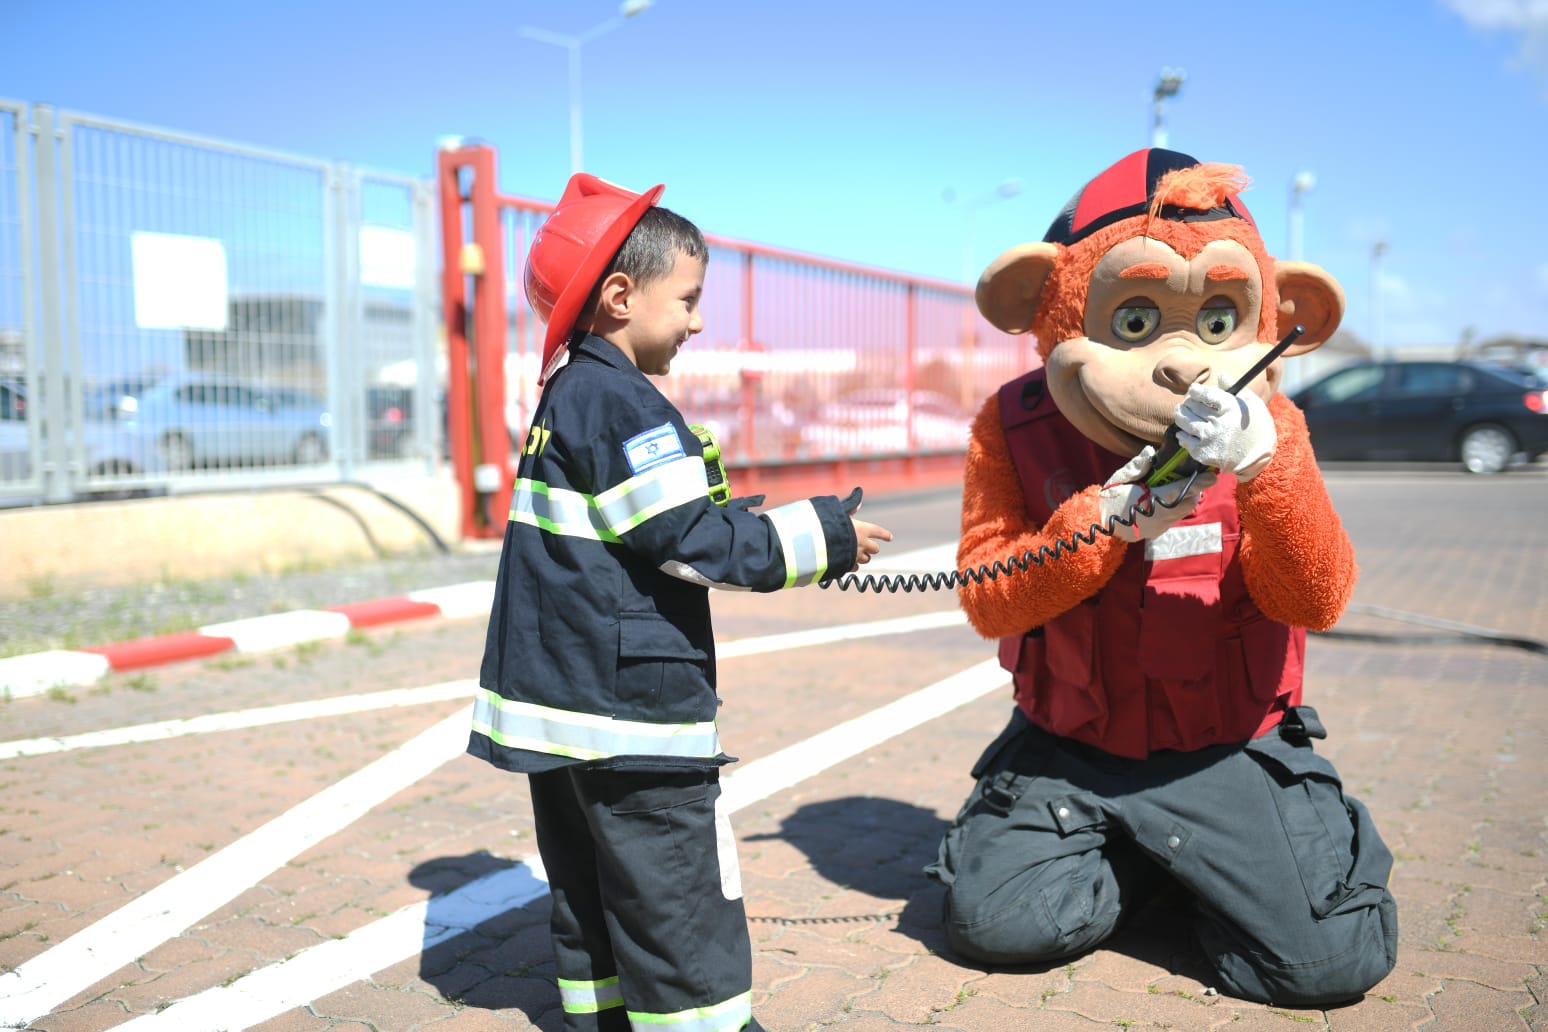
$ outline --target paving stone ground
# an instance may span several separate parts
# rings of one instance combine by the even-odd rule
[[[1306,693],[1330,730],[1320,748],[1370,810],[1397,859],[1392,882],[1401,920],[1397,970],[1361,1000],[1329,1011],[1274,1008],[1213,994],[1175,903],[1160,902],[1103,947],[1066,963],[993,971],[951,956],[939,930],[940,891],[920,873],[971,785],[966,769],[1008,715],[1008,693],[997,690],[752,804],[735,816],[754,949],[754,1012],[774,1032],[843,1027],[845,1032],[1178,1029],[1494,1032],[1548,1029],[1548,843],[1548,655],[1455,631],[1453,623],[1543,643],[1548,637],[1547,473],[1475,478],[1434,472],[1332,472],[1328,482],[1358,548],[1363,571],[1354,606],[1337,630],[1310,642]],[[217,904],[122,964],[78,986],[29,1026],[54,1032],[95,1032],[162,1015],[158,1028],[414,1032],[562,1028],[546,927],[547,899],[483,915],[473,927],[251,1022],[240,999],[213,1023],[178,1025],[179,999],[253,984],[270,966],[376,934],[384,918],[426,901],[425,935],[461,887],[535,853],[524,782],[457,755],[274,866],[229,885]],[[154,889],[170,884],[462,708],[444,701],[121,745],[0,758],[0,966],[21,972]],[[180,664],[78,691],[0,704],[0,744],[474,677],[484,629],[479,619],[407,623],[285,653]],[[963,625],[721,661],[724,742],[745,764],[988,659],[994,651]],[[863,595],[811,589],[768,596],[716,595],[717,634],[723,642],[813,627],[953,610],[952,595]],[[958,501],[951,496],[870,502],[866,514],[899,532],[899,550],[954,540]]]

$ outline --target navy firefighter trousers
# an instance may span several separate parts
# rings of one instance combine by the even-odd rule
[[[973,769],[978,783],[940,845],[939,858],[926,871],[946,886],[945,917],[947,939],[962,956],[992,964],[1026,964],[1069,957],[1093,949],[1170,879],[1188,897],[1193,938],[1214,970],[1219,990],[1242,998],[1285,1006],[1323,1006],[1356,998],[1387,975],[1396,961],[1397,910],[1386,885],[1393,861],[1362,803],[1345,794],[1333,765],[1313,751],[1311,738],[1325,736],[1314,709],[1297,706],[1279,727],[1243,744],[1126,759],[1047,733],[1018,713]]]
[[[572,765],[529,775],[538,846],[551,885],[551,929],[566,1029],[570,1032],[621,1032],[630,1028],[666,1032],[718,1032],[745,1027],[750,1020],[751,952],[735,847],[727,817],[716,813],[721,792],[717,769],[649,770]]]

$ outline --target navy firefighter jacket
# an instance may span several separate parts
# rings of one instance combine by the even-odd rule
[[[583,762],[602,766],[709,767],[725,763],[716,728],[715,658],[708,588],[767,591],[813,583],[830,570],[849,570],[857,551],[853,524],[836,496],[807,499],[755,514],[711,501],[702,446],[675,407],[619,349],[599,337],[588,335],[571,345],[569,362],[548,379],[522,452],[501,555],[468,751],[503,769],[532,772]]]

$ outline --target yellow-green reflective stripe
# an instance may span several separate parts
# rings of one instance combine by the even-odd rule
[[[484,687],[474,701],[473,730],[500,745],[584,760],[623,755],[646,755],[691,758],[713,758],[720,754],[717,726],[713,721],[662,724],[625,720],[508,700]]]
[[[646,1029],[655,1032],[667,1028],[674,1032],[729,1032],[740,1029],[751,1019],[750,991],[718,1004],[667,1014],[658,1014],[628,1011],[631,1028],[639,1032]]]
[[[623,1000],[618,976],[596,981],[582,981],[562,979],[557,980],[564,1010],[569,1013],[594,1013],[622,1006]]]
[[[580,537],[603,541],[617,541],[617,536],[597,510],[595,501],[585,494],[567,489],[553,488],[544,483],[523,478],[516,482],[509,519],[558,535]]]
[[[709,494],[704,462],[695,457],[670,461],[629,479],[595,497],[525,478],[516,481],[509,519],[550,533],[611,542],[618,541],[621,535],[661,513]]]
[[[765,511],[777,531],[786,563],[786,588],[810,584],[817,580],[828,568],[826,541],[819,516],[809,500],[803,500]]]
[[[610,529],[620,535],[638,526],[654,516],[688,502],[708,497],[708,482],[704,462],[699,457],[685,457],[662,464],[623,482],[597,496],[596,505]]]

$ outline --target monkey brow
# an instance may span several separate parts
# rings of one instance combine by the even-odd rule
[[[1119,279],[1136,279],[1165,281],[1170,277],[1171,271],[1165,264],[1157,262],[1150,262],[1130,266],[1119,273]]]
[[[1206,281],[1244,281],[1250,278],[1246,270],[1236,266],[1225,264],[1217,264],[1209,269],[1206,273]]]

